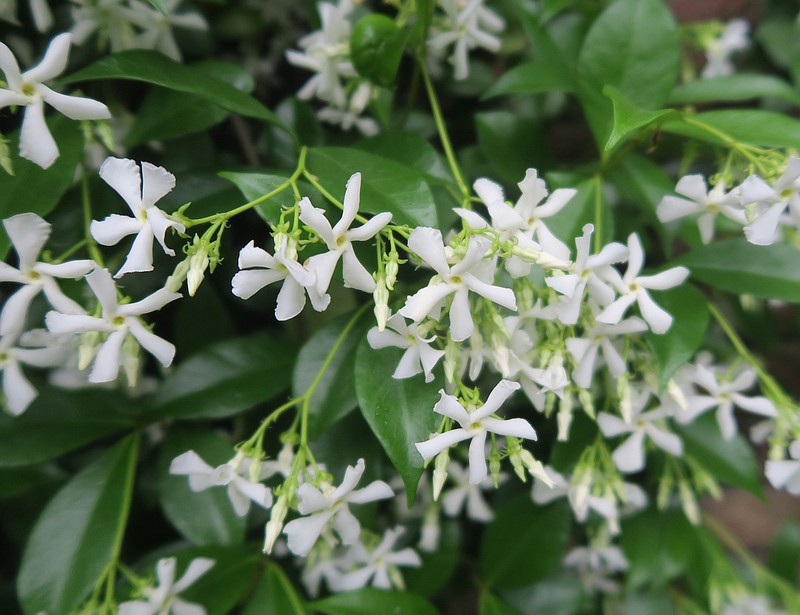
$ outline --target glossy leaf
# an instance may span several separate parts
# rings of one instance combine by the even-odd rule
[[[9,143],[11,162],[14,173],[13,177],[0,168],[0,219],[4,219],[20,213],[32,212],[44,217],[55,208],[63,195],[74,182],[76,170],[82,159],[84,142],[80,124],[61,116],[49,118],[48,124],[59,149],[60,156],[49,169],[42,169],[37,165],[19,156],[18,131],[9,135]],[[10,247],[10,242],[4,229],[0,233],[0,259],[4,259]]]
[[[365,338],[357,350],[355,370],[356,391],[361,412],[402,478],[404,482],[409,506],[413,504],[419,480],[423,470],[423,460],[415,447],[415,443],[427,440],[438,424],[437,416],[432,410],[439,398],[437,391],[441,386],[441,379],[424,386],[422,374],[408,379],[394,379],[392,376],[402,355],[402,350],[393,348],[373,350]]]
[[[365,588],[360,590],[335,594],[327,598],[313,602],[309,605],[313,612],[328,615],[374,615],[378,613],[383,613],[395,615],[437,615],[435,607],[424,599],[409,592],[383,590],[374,588]]]
[[[133,428],[137,423],[138,411],[136,403],[129,398],[116,392],[95,390],[67,391],[46,388],[40,391],[39,396],[23,415],[18,417],[0,416],[0,467],[22,466],[54,458],[102,438]]]
[[[356,143],[354,147],[392,160],[421,172],[429,183],[454,183],[453,177],[447,169],[440,154],[436,150],[426,139],[414,133],[399,131],[388,131],[375,136],[364,139]]]
[[[725,109],[727,110],[710,111],[687,116],[683,119],[665,121],[661,127],[664,131],[716,144],[725,144],[731,140],[747,144],[771,147],[795,147],[800,139],[800,121],[787,115],[773,111],[746,109]]]
[[[678,34],[675,22],[669,10],[661,0],[620,0],[609,5],[595,21],[587,35],[580,52],[578,67],[578,93],[596,141],[601,149],[607,143],[613,127],[613,108],[611,102],[603,93],[604,86],[614,86],[634,104],[644,109],[660,109],[666,101],[678,77],[680,51]]]
[[[571,523],[571,517],[567,505],[561,502],[547,506],[535,506],[526,493],[516,498],[497,511],[496,517],[487,527],[481,542],[480,563],[487,586],[494,587],[511,588],[535,583],[547,577],[560,563],[567,545]]]
[[[443,521],[437,549],[432,553],[428,553],[420,549],[418,551],[422,559],[422,566],[418,568],[409,567],[403,570],[403,576],[407,586],[412,592],[425,597],[434,597],[443,589],[452,578],[458,566],[462,556],[462,549],[461,528],[459,522],[455,520]]]
[[[289,387],[291,371],[294,364],[295,352],[285,341],[262,334],[252,336],[229,339],[206,348],[182,362],[164,379],[155,395],[153,413],[154,417],[166,417],[182,419],[215,418],[233,415],[269,400]]]
[[[539,162],[545,159],[544,140],[541,126],[538,122],[508,111],[492,111],[475,114],[475,121],[478,134],[478,141],[481,151],[499,180],[514,186],[523,179],[528,168],[539,166]]]
[[[569,246],[571,250],[575,249],[574,239],[582,234],[582,228],[585,224],[594,222],[595,199],[599,196],[602,200],[602,206],[606,205],[602,192],[597,194],[597,182],[593,180],[586,180],[574,185],[577,192],[561,211],[547,219],[548,228],[559,238]]]
[[[555,65],[537,61],[519,65],[504,73],[487,91],[482,98],[487,99],[510,94],[532,94],[545,93],[554,91],[571,92],[575,90],[574,82],[569,73],[565,72]]]
[[[170,522],[186,539],[197,545],[232,545],[241,543],[244,537],[246,518],[237,516],[227,495],[227,488],[223,486],[195,492],[190,489],[187,475],[170,475],[169,470],[172,460],[191,449],[214,468],[229,461],[234,455],[232,445],[214,431],[208,431],[172,429],[163,443],[159,458],[158,483],[159,501],[165,515]]]
[[[563,568],[534,584],[503,591],[502,598],[510,606],[516,608],[525,615],[537,615],[542,612],[551,615],[573,615],[580,612],[586,598],[586,591],[580,579],[574,570],[568,570]]]
[[[384,157],[353,149],[332,147],[309,149],[307,167],[335,197],[340,198],[344,193],[345,185],[354,172],[359,171],[362,175],[360,211],[376,214],[386,211],[393,213],[393,224],[408,224],[412,226],[437,226],[436,210],[432,195],[421,173],[414,169]]]
[[[315,332],[300,349],[292,379],[293,396],[298,397],[304,394],[315,379],[319,371],[332,349],[337,345],[337,349],[315,389],[309,403],[309,434],[314,439],[323,433],[334,423],[356,408],[358,401],[356,395],[354,377],[356,350],[365,333],[365,320],[372,326],[372,322],[364,313],[356,323],[345,330],[353,317],[351,313],[337,318]]]
[[[736,74],[703,79],[699,79],[678,85],[672,92],[669,102],[673,104],[698,104],[722,101],[728,101],[732,102],[763,98],[776,98],[796,105],[800,104],[800,94],[787,82],[776,76],[758,73],[738,73]]]
[[[480,600],[480,606],[479,611],[480,615],[522,615],[517,609],[498,598],[488,593],[482,593]]]
[[[650,110],[644,109],[633,103],[628,97],[615,87],[609,85],[603,89],[603,93],[612,100],[613,110],[613,118],[612,129],[604,148],[607,152],[617,146],[625,137],[639,129],[650,125],[668,116],[678,114],[675,110],[664,109],[660,110]]]
[[[760,484],[761,472],[751,446],[741,435],[736,435],[730,440],[725,440],[722,436],[713,410],[685,425],[675,425],[676,429],[684,444],[685,453],[693,457],[707,471],[721,481],[746,490],[758,497],[763,493]]]
[[[266,121],[278,126],[287,132],[292,132],[275,114],[254,98],[226,82],[208,75],[202,71],[179,63],[157,52],[148,50],[128,50],[109,55],[74,73],[60,82],[67,84],[105,79],[122,79],[140,81],[168,88],[173,90],[197,95],[233,113]]]
[[[796,583],[800,574],[800,524],[796,521],[788,520],[781,525],[771,542],[767,559],[769,568],[790,583]]]
[[[648,332],[646,336],[659,364],[659,387],[663,391],[669,380],[680,367],[690,361],[703,344],[709,320],[709,312],[706,299],[697,289],[689,284],[684,285],[655,294],[656,302],[674,317],[671,328],[664,334],[660,335]]]
[[[796,302],[800,301],[800,252],[785,244],[778,243],[768,246],[755,246],[742,239],[715,241],[716,242],[691,251],[674,262],[686,266],[690,269],[692,278],[719,289],[740,294],[749,294],[762,298],[778,299]]]
[[[284,572],[277,564],[270,564],[266,569],[247,605],[242,612],[242,615],[306,615],[307,611],[297,589],[294,588]]]
[[[395,79],[402,57],[406,36],[394,20],[382,14],[372,13],[361,18],[353,28],[350,40],[350,54],[354,66],[360,75],[380,86],[391,87],[395,84]]]
[[[220,172],[220,176],[233,182],[248,201],[253,201],[275,190],[287,181],[289,177],[276,175],[256,173]],[[273,197],[259,204],[255,208],[259,215],[270,224],[277,225],[280,219],[281,208],[294,206],[295,198],[292,189],[289,187]]]
[[[73,477],[46,506],[35,526],[26,546],[17,583],[18,592],[25,614],[32,615],[40,612],[67,613],[76,608],[91,590],[111,558],[120,530],[120,519],[126,514],[124,509],[126,493],[133,479],[136,460],[137,437],[131,436],[107,451]]]

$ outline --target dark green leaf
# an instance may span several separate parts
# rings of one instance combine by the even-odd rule
[[[580,612],[585,601],[585,590],[580,579],[574,570],[560,569],[543,580],[528,586],[502,591],[502,599],[525,615],[538,615],[543,612],[549,615],[574,615]]]
[[[334,346],[339,347],[330,361],[324,374],[319,381],[309,403],[309,432],[312,438],[318,437],[337,421],[356,408],[358,402],[355,389],[354,375],[356,351],[359,343],[364,336],[366,317],[363,316],[345,332],[354,315],[346,314],[337,318],[318,330],[308,339],[300,350],[293,375],[293,393],[296,398],[303,395],[315,379],[320,369]]]
[[[60,116],[50,119],[48,123],[61,155],[49,169],[43,169],[18,155],[18,131],[9,135],[13,176],[0,169],[0,219],[4,219],[23,212],[31,212],[44,216],[51,212],[74,181],[76,168],[82,159],[84,142],[79,123]],[[0,234],[0,259],[4,259],[10,246],[10,242],[4,230]]]
[[[365,338],[357,350],[355,371],[356,391],[361,412],[404,481],[409,506],[413,504],[418,483],[423,471],[423,460],[415,447],[415,443],[427,440],[435,429],[438,421],[433,409],[439,397],[437,391],[441,386],[441,379],[425,385],[422,375],[407,379],[394,379],[392,376],[402,355],[402,351],[393,348],[378,350],[372,349]]]
[[[215,487],[196,493],[190,489],[187,475],[170,475],[169,470],[172,460],[191,449],[211,466],[216,467],[229,461],[233,456],[233,447],[214,431],[206,431],[172,429],[163,443],[159,460],[159,501],[166,517],[185,538],[197,545],[229,545],[241,543],[244,537],[246,517],[237,517],[227,494],[227,487]]]
[[[719,289],[739,294],[749,294],[762,298],[769,298],[800,302],[800,251],[785,244],[778,243],[768,246],[756,246],[743,239],[721,240],[694,250],[679,258],[675,263],[687,266],[690,270],[693,278]]]
[[[482,593],[480,601],[480,607],[479,611],[480,615],[522,615],[518,610],[504,602],[500,599],[488,593]]]
[[[415,133],[399,131],[388,131],[376,136],[364,139],[356,143],[354,147],[392,160],[421,172],[429,183],[454,183],[452,176],[445,166],[440,155],[428,141]]]
[[[0,467],[9,467],[27,465],[56,457],[99,439],[134,427],[137,422],[137,404],[129,398],[116,392],[93,390],[71,391],[43,389],[37,398],[24,414],[15,418],[7,416],[0,417]]]
[[[178,91],[197,95],[231,112],[273,123],[291,134],[291,130],[271,111],[254,98],[226,82],[210,76],[202,71],[179,63],[155,51],[143,50],[129,50],[116,53],[103,58],[62,80],[64,84],[103,79],[126,79],[145,82]]]
[[[675,110],[665,109],[652,111],[644,109],[635,104],[624,94],[615,87],[609,85],[603,88],[603,93],[612,100],[613,110],[613,120],[612,129],[604,148],[607,152],[612,149],[631,133],[665,118],[670,115],[678,115]]]
[[[432,195],[421,173],[411,168],[384,157],[349,148],[324,147],[309,149],[307,167],[334,196],[343,195],[346,183],[354,172],[362,172],[360,211],[376,214],[387,211],[393,213],[393,224],[437,227],[436,209]]]
[[[379,613],[395,615],[436,615],[437,611],[431,604],[424,599],[409,592],[393,591],[388,591],[372,588],[365,588],[360,590],[336,594],[324,599],[313,602],[308,606],[315,612],[319,612],[328,615],[374,615]]]
[[[675,425],[676,429],[684,444],[685,453],[693,457],[707,471],[719,480],[748,491],[759,497],[763,494],[760,484],[761,472],[751,446],[738,434],[728,441],[723,438],[713,412],[709,412],[685,426]]]
[[[741,101],[762,98],[777,98],[797,105],[800,104],[800,95],[789,83],[778,77],[771,75],[756,73],[738,73],[732,75],[728,75],[704,79],[699,79],[678,85],[672,92],[669,102],[673,104],[690,104],[707,103],[721,101]]]
[[[233,415],[269,400],[288,387],[295,356],[294,349],[284,341],[261,334],[226,340],[202,350],[180,364],[161,384],[155,396],[153,414],[157,417],[167,417],[183,419],[215,418]]]
[[[793,584],[797,584],[800,573],[800,524],[796,521],[786,521],[778,530],[771,542],[768,555],[768,565],[771,570]]]
[[[248,201],[253,201],[275,190],[288,181],[289,177],[268,174],[252,173],[220,172],[220,176],[233,182],[239,189]],[[261,217],[272,225],[277,225],[280,218],[281,208],[294,206],[295,198],[290,186],[273,197],[257,205],[256,210]]]
[[[716,144],[726,144],[732,141],[748,144],[770,147],[795,147],[800,140],[800,121],[781,113],[766,110],[738,109],[730,109],[699,113],[685,116],[681,119],[665,121],[660,128],[665,131]]]
[[[499,96],[511,94],[535,94],[555,91],[570,92],[575,90],[574,82],[570,74],[562,70],[556,65],[536,61],[519,65],[503,74],[497,81],[483,96],[483,100]]]
[[[605,207],[605,200],[601,192],[597,193],[597,182],[593,180],[586,180],[575,186],[577,192],[561,211],[547,220],[548,227],[555,235],[572,248],[574,244],[574,239],[582,234],[583,225],[594,222],[595,199],[599,196],[602,200],[602,206]]]
[[[25,613],[32,615],[39,612],[67,613],[76,608],[93,587],[111,558],[120,529],[120,520],[125,517],[124,503],[127,492],[133,480],[138,446],[138,437],[131,436],[109,450],[73,477],[46,506],[35,526],[26,546],[16,587]]]
[[[673,316],[674,320],[669,330],[663,336],[649,332],[645,334],[659,364],[659,388],[663,391],[676,370],[689,361],[699,349],[703,343],[709,320],[709,313],[706,299],[696,288],[688,284],[657,293],[657,302]]]
[[[515,1],[516,8],[521,17],[523,26],[532,42],[536,59],[535,61],[543,65],[554,67],[555,71],[563,73],[565,80],[573,84],[569,91],[575,90],[576,70],[575,54],[571,54],[562,46],[564,39],[554,36],[542,22],[539,14],[533,11],[530,4]]]
[[[674,615],[675,609],[668,593],[664,590],[661,591],[648,593],[639,593],[627,595],[620,606],[620,615]]]
[[[539,161],[543,161],[545,157],[543,146],[545,139],[541,127],[538,122],[508,111],[492,111],[475,114],[479,146],[484,156],[500,180],[511,185],[515,184],[523,179],[528,168],[539,166]]]
[[[252,595],[247,605],[242,612],[242,615],[306,615],[307,611],[300,596],[283,571],[277,564],[271,564],[267,568]]]
[[[567,545],[571,523],[571,516],[567,503],[561,502],[546,506],[534,505],[528,494],[517,497],[498,511],[495,518],[485,530],[481,544],[480,563],[487,585],[494,587],[512,588],[535,583],[547,577],[560,563]]]
[[[420,552],[423,563],[421,567],[404,569],[403,574],[407,587],[414,593],[427,597],[433,597],[441,591],[452,577],[462,557],[460,525],[457,521],[451,520],[442,523],[438,547],[436,551],[432,553]]]
[[[382,14],[372,13],[361,18],[354,26],[350,39],[350,53],[353,64],[360,75],[380,86],[391,87],[395,85],[395,77],[401,61],[406,37],[394,20]]]
[[[586,115],[598,146],[602,149],[607,142],[613,125],[613,110],[611,102],[603,93],[604,86],[614,86],[634,104],[645,109],[660,109],[666,101],[678,77],[680,51],[678,34],[675,22],[669,10],[661,0],[618,0],[607,7],[594,23],[587,35],[580,53],[578,67],[578,92]]]

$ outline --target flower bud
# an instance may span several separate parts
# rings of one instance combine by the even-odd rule
[[[78,351],[79,364],[78,366],[80,370],[86,369],[93,359],[96,352],[100,336],[100,332],[94,331],[86,332],[81,335],[81,340]]]
[[[430,505],[427,509],[424,515],[420,532],[420,539],[418,543],[418,547],[425,552],[432,553],[438,549],[441,530],[439,508],[437,505]]]
[[[266,555],[271,553],[275,543],[283,528],[283,523],[288,512],[287,498],[286,494],[282,494],[278,499],[271,511],[270,519],[265,528],[265,541],[263,551]]]
[[[187,286],[189,295],[193,297],[202,282],[204,278],[205,272],[209,264],[208,247],[202,242],[189,260],[189,269],[187,275]]]
[[[570,429],[573,417],[573,410],[572,395],[565,395],[564,399],[561,400],[557,416],[558,428],[558,441],[568,441]]]
[[[501,468],[500,453],[494,445],[490,454],[489,467],[489,472],[495,489],[499,488],[499,484]]]
[[[139,367],[140,361],[139,357],[140,353],[140,347],[138,341],[131,335],[126,335],[122,347],[122,357],[123,355],[122,365],[126,375],[127,382],[129,387],[135,387],[138,379]]]
[[[449,450],[444,450],[436,456],[433,475],[433,497],[434,501],[437,501],[448,476],[447,470],[449,463]]]
[[[679,491],[682,509],[688,520],[694,525],[699,525],[701,520],[697,501],[693,492],[687,481],[681,480],[679,484]]]
[[[374,313],[379,331],[384,331],[387,322],[392,312],[388,307],[389,295],[385,282],[385,276],[379,275],[376,281],[376,287],[373,293],[373,297],[375,304]]]
[[[186,278],[189,271],[191,257],[187,257],[177,265],[172,275],[168,277],[165,284],[165,288],[171,292],[179,292]]]
[[[388,256],[388,260],[385,265],[386,286],[390,291],[394,291],[394,285],[397,279],[397,275],[399,270],[398,255],[396,251],[392,251]]]
[[[551,488],[554,486],[554,482],[547,473],[541,462],[535,459],[531,453],[525,449],[522,449],[520,453],[520,458],[522,462],[527,469],[531,476],[544,482],[547,486]]]

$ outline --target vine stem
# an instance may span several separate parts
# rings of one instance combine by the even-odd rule
[[[594,252],[599,253],[603,246],[603,219],[602,196],[602,177],[598,172],[593,178],[595,186],[594,191],[594,213],[595,231],[593,240],[594,244]]]
[[[439,136],[441,142],[452,173],[463,196],[463,207],[471,210],[471,205],[470,192],[464,180],[457,162],[454,153],[444,121],[436,94],[426,67],[423,58],[417,55],[417,62],[425,87]]]

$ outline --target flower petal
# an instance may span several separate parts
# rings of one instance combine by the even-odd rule
[[[38,395],[38,393],[24,375],[18,362],[10,357],[3,368],[3,392],[5,396],[8,409],[14,416],[18,416],[26,410]]]
[[[123,265],[116,273],[113,277],[118,279],[128,273],[135,272],[147,272],[153,270],[153,244],[154,236],[152,227],[148,224],[145,224],[138,233],[134,241]]]
[[[328,248],[332,250],[336,249],[336,240],[330,223],[326,217],[323,209],[314,207],[308,198],[305,197],[299,201],[298,205],[300,209],[300,220],[309,227],[324,241]]]
[[[176,181],[175,176],[162,167],[154,165],[148,162],[142,162],[141,179],[141,206],[145,209],[152,206],[167,194],[175,187]]]
[[[361,173],[356,172],[347,181],[343,203],[343,210],[341,218],[333,228],[333,235],[337,238],[343,235],[350,227],[358,212],[360,200]]]
[[[95,358],[93,368],[89,376],[89,382],[96,383],[112,382],[117,378],[121,363],[121,355],[122,345],[128,332],[127,329],[123,328],[112,332],[105,341],[100,345]]]
[[[108,215],[103,221],[92,220],[90,227],[90,233],[95,240],[102,245],[107,246],[111,246],[116,244],[123,238],[129,235],[139,233],[143,226],[142,222],[136,218],[117,214]]]
[[[302,311],[306,301],[304,288],[292,277],[287,276],[278,294],[275,312],[276,319],[279,321],[285,321],[295,317]],[[243,274],[248,272],[239,272]]]
[[[22,80],[25,82],[40,83],[48,80],[53,79],[63,73],[67,65],[72,37],[70,33],[63,33],[52,39],[42,59],[38,65],[22,74]]]
[[[528,421],[520,418],[515,418],[503,420],[487,417],[481,421],[482,425],[490,432],[506,436],[511,436],[533,440],[537,440],[537,436],[535,431]]]
[[[182,297],[181,293],[171,292],[165,288],[161,288],[147,297],[137,302],[123,305],[118,308],[118,314],[125,316],[138,316],[159,310],[169,303]]]
[[[312,256],[306,261],[305,266],[309,271],[313,272],[316,277],[315,289],[318,294],[322,295],[326,293],[328,289],[337,264],[342,253],[335,250],[330,251]]]
[[[672,326],[673,318],[669,313],[654,302],[647,291],[641,291],[637,298],[639,307],[643,318],[648,324],[653,332],[657,334],[663,334]]]
[[[686,267],[678,266],[669,269],[660,273],[650,276],[639,276],[637,282],[644,288],[655,290],[666,290],[682,284],[689,275],[689,271]]]
[[[399,312],[399,314],[417,323],[421,321],[431,313],[447,295],[455,291],[456,288],[446,283],[439,283],[421,289],[412,296],[407,298],[404,306]]]
[[[254,269],[241,271],[235,274],[232,280],[232,294],[242,299],[249,299],[257,292],[268,285],[285,278],[285,274],[277,270],[267,270]]]
[[[520,388],[519,383],[508,380],[501,380],[490,393],[485,402],[479,409],[471,413],[470,418],[473,421],[480,420],[497,412],[503,403],[515,392]]]
[[[447,276],[450,271],[445,254],[443,241],[441,232],[437,229],[426,227],[417,227],[412,232],[408,241],[409,248],[422,259],[422,261],[434,269],[438,273],[443,276]]]
[[[92,290],[99,301],[101,305],[103,316],[109,318],[116,314],[118,309],[116,284],[113,281],[107,269],[98,267],[86,276],[86,280]]]
[[[435,436],[426,441],[414,444],[416,448],[424,460],[426,461],[453,445],[464,440],[471,438],[473,434],[462,428],[458,428]]]
[[[14,55],[5,43],[0,42],[0,68],[3,72],[10,88],[14,90],[19,90],[23,84],[19,66]]]
[[[190,586],[198,579],[209,571],[216,563],[214,559],[199,557],[192,560],[183,575],[172,587],[172,593],[176,594],[180,593]]]
[[[38,295],[42,287],[38,284],[30,284],[21,287],[12,295],[7,300],[0,314],[0,335],[5,336],[21,333],[25,327],[26,320],[30,304],[34,298]]]
[[[365,241],[373,237],[387,225],[391,222],[392,214],[388,212],[382,212],[373,217],[361,226],[347,231],[345,236],[352,241]]]
[[[92,120],[111,119],[111,114],[106,105],[98,101],[88,98],[76,96],[71,96],[58,93],[43,85],[39,84],[36,87],[45,102],[67,117],[73,120]]]
[[[144,327],[140,321],[133,318],[127,319],[131,335],[132,334],[143,348],[156,358],[164,367],[168,367],[172,362],[174,358],[176,350],[173,344],[156,335]]]
[[[474,485],[480,484],[486,478],[488,473],[485,455],[485,449],[486,431],[481,431],[473,436],[470,443],[468,456],[469,458],[469,473],[470,477],[469,482]]]
[[[59,150],[45,121],[43,104],[41,100],[36,100],[26,107],[20,133],[20,155],[24,158],[31,161],[44,169],[50,168],[59,155]]]
[[[24,274],[33,268],[42,249],[51,234],[51,225],[39,216],[33,213],[22,213],[3,220],[3,224],[10,239],[19,257],[19,268]]]
[[[334,513],[334,510],[327,510],[316,514],[296,519],[286,524],[283,529],[283,533],[287,536],[287,544],[290,551],[296,555],[303,557],[307,556]]]
[[[353,288],[365,292],[372,293],[376,287],[376,283],[372,276],[359,260],[352,249],[347,249],[343,255],[343,275],[345,288]]]
[[[612,455],[612,459],[619,470],[624,473],[634,473],[643,469],[645,464],[644,449],[644,431],[636,431],[628,438],[616,449]]]
[[[139,166],[133,160],[110,157],[104,161],[99,171],[99,176],[124,199],[135,216],[142,210],[141,183],[141,178]]]

